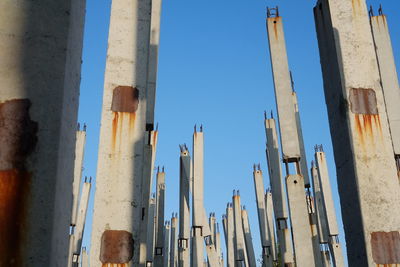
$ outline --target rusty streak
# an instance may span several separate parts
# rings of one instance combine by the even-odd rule
[[[393,231],[391,232],[375,232],[371,233],[371,237],[372,255],[375,263],[384,265],[388,264],[400,264],[400,233],[397,231]]]
[[[37,132],[38,128],[36,122],[31,121],[29,111],[31,104],[29,99],[13,99],[0,104],[0,208],[0,266],[20,266],[24,264],[20,262],[19,255],[23,241],[26,227],[25,223],[27,207],[28,203],[27,199],[29,194],[31,175],[26,169],[26,159],[31,154],[35,147],[37,142]]]
[[[104,266],[115,265],[120,266],[117,264],[126,264],[130,262],[133,256],[133,249],[134,243],[132,234],[130,232],[121,230],[107,230],[103,232],[101,240],[100,256],[100,260]]]

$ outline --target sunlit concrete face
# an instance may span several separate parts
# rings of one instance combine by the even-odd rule
[[[85,1],[71,0],[41,1],[5,0],[0,2],[0,82],[1,86],[0,105],[0,242],[0,266],[67,266],[69,224],[71,220],[72,198],[72,185],[80,78]]]
[[[123,1],[112,1],[103,97],[96,186],[92,231],[91,248],[91,265],[100,266],[106,264],[123,264],[127,266],[139,263],[139,232],[142,203],[142,183],[144,163],[144,150],[146,127],[147,76],[148,70],[151,15],[151,1],[121,0]],[[115,246],[122,249],[114,250]]]
[[[400,263],[400,255],[393,244],[400,244],[399,226],[400,222],[400,190],[395,163],[393,159],[394,152],[391,139],[379,72],[366,4],[364,0],[320,0],[314,10],[321,60],[326,101],[337,169],[338,182],[349,262],[349,266],[374,266],[378,264],[384,264],[395,265]]]

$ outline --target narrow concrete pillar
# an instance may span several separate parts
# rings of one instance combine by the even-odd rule
[[[139,239],[140,237],[139,266],[141,267],[145,267],[147,259],[147,254],[154,252],[147,250],[148,231],[152,231],[148,229],[150,205],[150,192],[152,191],[154,166],[155,160],[158,137],[158,131],[157,129],[154,131],[149,131],[149,140],[147,140],[144,146],[143,159],[143,166],[142,187],[141,196],[142,194],[141,203],[141,213],[140,228]]]
[[[80,126],[78,123],[78,129],[76,132],[75,156],[74,169],[74,175],[72,187],[73,198],[71,222],[71,227],[75,227],[77,218],[78,208],[78,204],[80,193],[80,189],[82,177],[84,154],[86,139],[86,124],[81,131]]]
[[[274,217],[273,196],[269,189],[267,189],[264,198],[266,210],[267,226],[268,239],[270,240],[271,244],[271,254],[274,262],[277,262],[278,258],[278,254],[276,246],[275,232]]]
[[[204,212],[203,196],[204,188],[204,178],[203,171],[204,165],[203,161],[204,155],[203,156],[204,137],[201,126],[200,131],[198,133],[195,126],[195,131],[193,137],[193,173],[192,206],[193,213],[192,214],[192,252],[191,265],[194,267],[198,267],[203,265],[204,257],[204,237],[203,233],[204,229],[204,224],[206,220]]]
[[[210,239],[216,250],[215,243],[216,226],[216,222],[215,213],[210,213],[209,217],[209,221],[210,235],[211,233]]]
[[[147,235],[147,250],[146,248],[147,254],[146,267],[149,266],[153,266],[154,259],[155,245],[155,235],[156,209],[156,202],[155,195],[154,195],[150,198],[150,202],[149,210],[148,215],[149,213],[148,221],[148,225],[147,230],[148,228]]]
[[[308,194],[307,198],[309,213],[309,217],[311,232],[313,249],[315,264],[316,267],[323,267],[323,261],[321,257],[321,246],[319,237],[317,216],[314,202],[314,198]]]
[[[286,193],[284,187],[284,183],[282,178],[282,174],[279,149],[278,144],[278,138],[277,134],[276,123],[273,118],[269,119],[265,118],[265,123],[267,142],[267,159],[271,190],[273,197],[273,201],[275,220],[277,228],[277,234],[281,257],[282,257],[282,267],[294,267],[294,258],[291,237],[288,227],[288,217]]]
[[[315,262],[313,250],[312,239],[309,219],[306,200],[304,190],[304,185],[303,176],[296,174],[298,175],[288,175],[286,179],[288,199],[289,199],[289,205],[293,239],[295,254],[295,258],[296,266],[301,267],[311,266],[315,266]]]
[[[155,245],[154,260],[154,267],[162,267],[168,254],[166,248],[164,247],[165,243],[165,228],[164,223],[165,215],[164,217],[165,207],[165,174],[164,169],[160,172],[158,167],[156,186],[156,223],[155,227],[156,231]]]
[[[178,263],[177,246],[177,233],[178,221],[177,214],[173,214],[172,218],[171,219],[171,228],[170,255],[170,267],[178,267]]]
[[[345,231],[348,260],[350,266],[372,266],[388,264],[400,264],[400,254],[394,244],[400,244],[400,190],[396,167],[393,157],[394,153],[389,128],[376,55],[365,0],[354,1],[340,0],[320,0],[314,10],[324,83],[325,95],[333,144],[344,227]]]
[[[85,0],[26,1],[4,0],[0,4],[0,82],[1,86],[0,103],[0,148],[0,266],[67,266],[69,243],[69,230],[71,219],[76,131],[79,94],[85,10]]]
[[[328,242],[330,250],[332,257],[334,267],[344,267],[344,261],[343,254],[339,240],[339,233],[335,209],[332,194],[329,175],[325,153],[324,154],[322,146],[316,146],[315,161],[317,165],[318,175],[322,196],[325,214],[324,212],[323,215],[326,218],[328,231]]]
[[[246,249],[247,258],[249,266],[256,266],[256,260],[254,250],[253,242],[251,232],[248,215],[247,210],[243,206],[241,217],[242,215],[242,220],[244,239],[245,239]]]
[[[163,259],[163,265],[161,266],[168,267],[170,266],[170,249],[171,229],[171,225],[170,221],[166,221],[165,223],[164,230],[164,251],[165,251]]]
[[[265,204],[264,193],[264,188],[262,172],[259,166],[254,165],[253,175],[255,191],[256,196],[256,200],[258,215],[259,228],[262,251],[263,267],[272,267],[273,261],[273,253],[271,245],[271,241],[270,236],[268,231],[267,208]]]
[[[191,162],[190,155],[188,149],[185,144],[179,147],[181,148],[180,157],[180,186],[179,227],[178,254],[179,263],[179,267],[189,267],[190,261],[189,262],[190,250],[189,246],[190,242],[190,214],[189,205],[190,201],[189,197],[190,188],[189,183],[190,185],[191,166]]]
[[[389,125],[394,151],[397,162],[397,168],[400,172],[400,112],[398,108],[398,103],[400,103],[400,92],[398,76],[395,63],[387,19],[385,15],[382,12],[382,8],[380,8],[378,16],[374,16],[371,8],[372,15],[371,13],[370,21],[379,69],[380,78],[382,85],[383,93]]]
[[[81,267],[89,267],[89,257],[88,255],[85,247],[83,247],[82,250],[81,263]]]
[[[235,259],[235,266],[244,266],[249,267],[248,262],[246,249],[243,230],[242,216],[241,211],[240,197],[239,192],[234,191],[234,193],[232,199],[233,207],[234,229],[234,237]]]
[[[68,261],[73,263],[69,266],[78,266],[80,261],[79,257],[80,257],[85,224],[89,200],[91,187],[91,178],[87,179],[86,176],[82,188],[81,196],[80,196],[78,212],[76,222],[76,226],[72,235],[74,241],[72,245],[72,249],[71,249],[69,254],[70,260]]]
[[[296,92],[294,91],[294,87],[293,88],[292,97],[293,99],[295,114],[297,128],[299,143],[301,157],[299,167],[300,165],[300,170],[298,170],[298,173],[302,173],[301,174],[304,178],[305,187],[310,189],[310,181],[308,172],[307,161],[304,142],[301,122],[299,110],[298,100]],[[292,81],[292,86],[294,86],[293,79],[291,77]]]
[[[135,265],[139,264],[140,238],[140,227],[142,220],[142,189],[144,170],[149,167],[148,150],[144,149],[148,141],[148,132],[146,128],[148,70],[149,72],[149,52],[151,21],[151,0],[138,1],[134,0],[112,1],[105,75],[97,173],[92,232],[91,251],[91,265],[96,266],[103,264],[120,264]],[[118,246],[122,243],[128,244],[124,246]],[[117,251],[113,249],[119,247]]]
[[[235,248],[234,241],[235,237],[234,224],[234,217],[233,212],[232,203],[228,203],[227,205],[226,212],[226,233],[225,237],[227,245],[226,244],[227,262],[227,267],[235,267],[235,258],[236,260],[235,252]]]
[[[221,248],[221,238],[220,234],[219,225],[220,224],[216,223],[216,227],[215,242],[216,251],[218,258],[218,262],[220,267],[223,267],[223,260]]]

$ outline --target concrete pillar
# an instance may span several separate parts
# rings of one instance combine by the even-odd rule
[[[190,242],[190,214],[189,205],[190,201],[189,196],[190,188],[189,183],[191,172],[191,161],[188,149],[185,144],[184,146],[180,146],[181,150],[180,155],[180,186],[179,227],[178,254],[179,263],[179,267],[189,267],[189,260],[190,250],[189,246]]]
[[[164,230],[164,251],[165,251],[163,259],[163,265],[161,266],[168,267],[170,266],[170,242],[171,236],[170,238],[171,232],[171,226],[170,221],[166,221],[165,223]]]
[[[204,260],[204,237],[203,233],[204,229],[204,224],[206,220],[204,212],[203,195],[204,189],[203,160],[204,154],[203,156],[204,137],[201,126],[200,131],[198,133],[195,126],[195,131],[193,137],[193,171],[192,208],[193,211],[192,216],[192,254],[191,265],[194,267],[198,267],[202,265]]]
[[[342,254],[341,248],[338,237],[339,233],[337,222],[335,209],[332,195],[330,182],[326,158],[325,154],[322,149],[322,145],[320,146],[316,146],[315,161],[317,165],[318,175],[324,208],[325,213],[322,214],[326,218],[329,238],[328,241],[329,246],[333,261],[334,267],[343,267],[344,265],[343,252]]]
[[[171,232],[170,251],[170,267],[178,267],[177,247],[177,226],[178,221],[177,214],[173,214],[171,221]]]
[[[76,223],[77,216],[78,210],[78,203],[80,192],[80,187],[81,183],[83,166],[84,152],[86,140],[86,124],[81,131],[80,126],[78,123],[78,131],[76,131],[75,157],[74,168],[74,175],[72,187],[73,198],[71,222],[71,227],[75,227]]]
[[[264,197],[265,205],[266,209],[267,227],[267,232],[269,236],[268,239],[270,240],[271,244],[271,254],[274,262],[278,261],[278,254],[276,246],[275,234],[274,215],[273,198],[272,193],[268,190],[267,190]]]
[[[298,173],[301,173],[304,178],[305,186],[306,188],[310,188],[310,181],[308,172],[307,161],[304,142],[302,130],[301,122],[298,104],[298,100],[297,95],[293,88],[292,96],[294,105],[295,114],[296,122],[298,133],[299,143],[301,158],[299,166],[300,166],[300,170],[298,170]],[[292,83],[293,85],[293,81],[292,79]]]
[[[85,247],[83,247],[82,250],[81,263],[81,267],[89,267],[89,258]]]
[[[147,230],[148,228],[147,235],[147,250],[146,248],[147,254],[146,267],[149,266],[153,266],[154,259],[155,245],[154,247],[155,241],[155,223],[156,213],[155,215],[156,209],[156,200],[154,195],[150,199],[149,214],[148,221],[148,225]]]
[[[275,220],[277,228],[277,234],[281,257],[282,257],[282,266],[289,267],[294,266],[294,258],[291,237],[288,227],[288,222],[287,224],[288,217],[286,193],[284,187],[282,176],[279,148],[278,145],[278,139],[275,120],[273,118],[269,119],[266,118],[265,122],[267,142],[267,159],[271,190],[273,197],[273,201]]]
[[[145,168],[149,166],[148,152],[144,145],[148,143],[148,135],[146,127],[148,70],[150,34],[151,24],[151,0],[138,1],[134,0],[112,1],[105,76],[98,159],[98,164],[94,205],[91,248],[91,264],[97,266],[116,263],[121,264],[135,265],[139,263],[140,238],[140,227],[142,215],[142,185]],[[120,246],[121,242],[127,245]],[[117,251],[112,248],[119,247]]]
[[[262,251],[263,267],[272,267],[273,257],[273,253],[271,245],[271,241],[270,236],[268,231],[267,210],[265,203],[264,196],[264,189],[262,172],[260,168],[254,165],[253,177],[256,197],[257,208],[258,214],[259,228]]]
[[[211,237],[210,235],[211,242],[215,245],[214,246],[216,250],[215,243],[216,226],[216,222],[215,213],[210,213],[209,218],[209,223]]]
[[[331,260],[330,253],[328,248],[324,248],[321,252],[322,256],[322,260],[323,260],[324,267],[329,267],[333,266],[331,264]]]
[[[226,244],[227,262],[227,267],[235,267],[235,258],[236,260],[235,251],[235,247],[234,242],[235,238],[234,223],[234,219],[232,203],[228,203],[226,210],[226,233],[225,237],[227,245]]]
[[[165,258],[168,254],[166,248],[164,247],[165,243],[165,235],[164,237],[165,231],[164,221],[165,217],[164,215],[165,209],[165,175],[164,168],[161,173],[158,167],[156,186],[156,222],[155,226],[156,232],[155,244],[154,261],[154,267],[160,267],[164,266]]]
[[[247,257],[249,266],[256,266],[256,260],[254,250],[253,243],[249,221],[247,210],[246,211],[245,206],[242,210],[242,216],[243,232],[245,240]]]
[[[307,199],[309,211],[309,217],[311,232],[313,249],[315,265],[317,267],[323,267],[323,261],[321,257],[321,245],[319,237],[317,216],[314,202],[314,198],[308,194]]]
[[[286,179],[288,197],[292,230],[293,241],[294,245],[295,257],[296,266],[301,267],[311,266],[315,266],[315,262],[312,243],[312,239],[309,219],[306,200],[304,190],[304,185],[303,176],[296,174],[298,175],[288,175]]]
[[[73,263],[68,266],[74,266],[78,267],[80,261],[79,257],[81,253],[82,241],[83,237],[86,218],[90,194],[91,186],[91,178],[88,180],[86,177],[83,185],[79,203],[79,207],[76,222],[76,226],[72,235],[74,241],[72,245],[72,249],[71,249],[69,254],[70,260],[68,261]]]
[[[325,95],[333,144],[345,233],[349,264],[351,266],[374,266],[382,264],[400,264],[400,255],[395,244],[400,244],[400,189],[397,174],[396,166],[393,160],[394,153],[391,139],[374,44],[369,21],[365,0],[354,1],[340,0],[324,0],[318,2],[314,10],[324,83]]]
[[[85,0],[27,1],[3,0],[0,4],[0,77],[1,90],[0,99],[0,227],[0,266],[67,266],[72,204],[72,191],[77,118],[81,67],[81,61],[85,12]]]
[[[154,252],[152,251],[148,251],[147,248],[148,233],[150,204],[150,192],[152,191],[153,179],[153,175],[155,160],[157,143],[158,139],[158,131],[157,129],[154,131],[149,131],[149,138],[144,145],[143,160],[143,169],[141,199],[141,214],[139,238],[140,239],[139,264],[140,267],[145,267],[147,259],[147,254]]]
[[[235,266],[244,266],[249,267],[248,262],[244,237],[243,228],[241,209],[240,199],[240,195],[235,190],[233,196],[232,200],[233,206],[234,229],[234,237],[235,259]]]
[[[218,262],[220,267],[223,267],[223,260],[221,248],[221,239],[220,234],[219,225],[220,224],[216,223],[216,228],[215,241],[216,253],[218,257]]]
[[[382,12],[381,8],[378,16],[374,16],[371,13],[370,21],[379,69],[379,72],[382,85],[383,93],[389,125],[392,141],[394,151],[397,162],[398,172],[400,169],[400,113],[398,107],[398,103],[400,103],[400,92],[399,83],[393,52],[389,30],[386,17]]]

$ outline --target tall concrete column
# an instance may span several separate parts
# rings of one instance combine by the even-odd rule
[[[275,120],[273,118],[269,119],[265,118],[265,123],[267,142],[267,159],[271,190],[273,197],[273,201],[275,220],[277,228],[277,234],[282,261],[282,266],[289,267],[294,266],[294,258],[291,237],[288,227],[288,217],[286,193],[284,187],[284,182],[283,182],[281,166],[277,132]]]
[[[177,225],[178,221],[177,214],[173,214],[171,221],[171,228],[170,255],[170,267],[178,267],[178,263],[177,246]]]
[[[82,250],[81,263],[81,267],[89,267],[89,258],[85,247],[83,247]]]
[[[248,215],[247,211],[244,206],[241,213],[242,218],[243,232],[246,246],[246,250],[247,258],[249,266],[256,266],[256,260],[254,250],[252,237],[251,232]]]
[[[156,209],[156,200],[154,194],[150,199],[149,214],[148,221],[148,225],[147,230],[148,228],[147,235],[147,250],[146,248],[147,254],[146,267],[149,266],[153,266],[154,259],[155,245],[155,235]]]
[[[190,240],[190,201],[189,197],[190,189],[191,162],[190,155],[188,149],[185,144],[180,147],[180,182],[179,219],[179,230],[178,249],[178,253],[179,267],[189,267],[190,246],[189,248]]]
[[[323,261],[321,257],[321,245],[320,240],[318,234],[319,234],[318,227],[317,215],[314,202],[314,198],[310,195],[308,195],[307,198],[308,205],[309,211],[309,220],[311,229],[312,241],[315,265],[317,267],[323,267]]]
[[[0,105],[0,266],[67,266],[72,204],[72,191],[77,118],[79,94],[85,10],[85,0],[26,1],[3,0],[0,4],[0,80],[1,88]]]
[[[160,267],[164,266],[165,258],[167,254],[166,248],[164,247],[165,243],[165,229],[164,222],[165,218],[164,214],[165,210],[165,175],[164,168],[161,173],[158,167],[156,186],[156,218],[155,231],[156,235],[155,240],[154,263],[154,267]]]
[[[216,253],[218,257],[218,262],[220,267],[223,267],[223,260],[221,248],[221,238],[220,234],[219,225],[217,222],[216,224],[215,241]]]
[[[71,227],[75,227],[77,218],[78,208],[78,204],[80,193],[80,189],[82,177],[84,154],[86,139],[86,124],[81,131],[79,123],[78,125],[78,129],[76,132],[75,156],[74,169],[74,175],[72,187],[73,199],[71,221]]]
[[[274,82],[276,103],[278,112],[283,160],[286,166],[286,178],[287,192],[289,203],[291,224],[293,231],[293,239],[296,263],[297,267],[308,266],[314,266],[314,256],[311,241],[311,231],[309,223],[306,196],[304,190],[305,185],[309,181],[305,181],[301,171],[301,154],[299,132],[292,92],[292,87],[288,64],[282,18],[279,14],[278,8],[268,9],[267,26],[271,60]],[[297,174],[289,174],[289,164],[294,162]]]
[[[253,175],[257,206],[259,226],[260,237],[262,249],[263,267],[273,267],[273,252],[272,250],[270,236],[268,230],[267,209],[265,205],[264,192],[264,188],[262,172],[260,168],[254,165]]]
[[[397,162],[397,166],[398,174],[400,171],[400,112],[398,108],[398,103],[400,103],[400,93],[399,82],[395,63],[389,30],[386,16],[382,12],[382,8],[379,8],[379,16],[373,16],[373,12],[371,8],[371,14],[370,21],[379,69],[380,78],[381,80],[386,109],[395,157]]]
[[[340,0],[320,0],[314,10],[320,53],[326,101],[333,144],[345,233],[349,264],[351,266],[400,265],[400,254],[396,244],[400,244],[400,190],[395,162],[393,160],[394,153],[385,106],[378,66],[365,0],[354,1]]]
[[[76,226],[72,235],[72,240],[73,240],[71,248],[69,254],[70,259],[69,260],[69,266],[74,266],[78,267],[80,261],[80,257],[82,245],[82,241],[84,232],[86,217],[88,206],[90,194],[91,186],[91,178],[87,179],[85,176],[85,180],[82,187],[82,190],[79,202],[79,207],[76,222]]]
[[[228,203],[227,205],[226,212],[226,233],[225,237],[227,245],[226,244],[227,262],[227,267],[235,267],[235,258],[236,260],[235,251],[235,247],[234,243],[235,238],[234,223],[234,217],[232,203]]]
[[[264,197],[264,198],[266,210],[267,226],[267,234],[269,235],[269,239],[271,243],[271,254],[274,262],[276,262],[278,258],[277,254],[278,254],[276,246],[275,234],[274,215],[273,199],[272,194],[268,188],[267,190]]]
[[[326,157],[321,146],[316,146],[315,158],[315,162],[317,163],[318,176],[322,195],[323,199],[323,204],[325,208],[325,213],[322,215],[326,217],[327,224],[329,240],[328,241],[329,246],[332,257],[334,267],[344,267],[344,261],[343,254],[339,240],[339,233],[335,209],[332,194],[329,176],[327,165]]]
[[[134,0],[112,1],[105,75],[102,112],[98,158],[98,162],[91,243],[91,265],[98,266],[102,264],[117,264],[135,265],[139,263],[140,238],[140,229],[142,214],[142,193],[143,173],[150,163],[145,147],[148,136],[146,132],[147,94],[147,88],[149,64],[149,52],[151,21],[151,0],[138,1]]]
[[[170,265],[170,245],[171,225],[170,221],[166,221],[165,223],[164,230],[164,251],[165,251],[163,259],[163,267],[169,267]]]
[[[234,237],[235,259],[235,266],[239,266],[241,267],[243,266],[248,267],[248,261],[247,256],[244,236],[241,210],[240,197],[239,192],[234,191],[234,193],[232,199],[233,207],[234,229]]]

